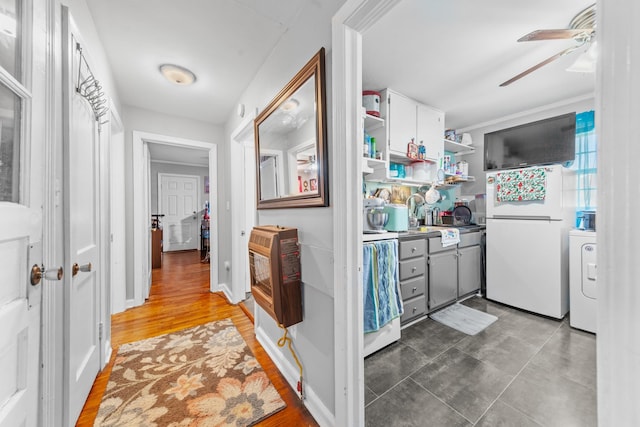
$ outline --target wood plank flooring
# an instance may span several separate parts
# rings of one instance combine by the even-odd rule
[[[209,264],[200,263],[199,251],[163,253],[162,268],[153,270],[151,294],[147,302],[143,305],[112,316],[112,346],[114,350],[110,362],[97,377],[77,423],[78,426],[89,426],[93,425],[115,358],[118,347],[122,344],[139,340],[187,328],[219,319],[231,318],[240,333],[287,405],[285,409],[260,422],[257,426],[267,427],[284,426],[318,426],[294,391],[289,385],[256,339],[252,322],[239,306],[229,305],[223,293],[209,293]]]

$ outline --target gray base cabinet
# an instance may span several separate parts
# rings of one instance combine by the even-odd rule
[[[429,271],[428,277],[429,289],[429,310],[433,310],[453,302],[457,299],[458,293],[457,252],[454,245],[453,250],[449,250],[429,255]]]
[[[458,296],[462,297],[478,291],[481,287],[482,277],[481,250],[481,246],[477,245],[467,247],[458,249]]]
[[[400,238],[399,245],[399,270],[401,294],[404,308],[404,313],[401,318],[401,324],[406,324],[454,302],[461,298],[478,291],[482,283],[481,232],[471,232],[460,234],[460,244],[443,248],[440,237],[415,236]]]
[[[427,310],[426,295],[427,290],[426,279],[426,271],[427,265],[426,261],[427,245],[426,239],[422,237],[414,238],[401,238],[399,242],[399,273],[401,294],[403,302],[404,312],[400,319],[403,324],[425,315]]]

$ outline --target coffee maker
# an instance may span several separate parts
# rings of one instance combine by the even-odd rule
[[[384,212],[385,201],[381,198],[367,198],[363,200],[363,233],[377,233],[384,232],[384,226],[388,217]],[[370,212],[374,215],[369,215]]]

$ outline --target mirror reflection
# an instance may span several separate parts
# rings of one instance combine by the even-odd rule
[[[319,59],[325,55],[323,48],[256,119],[256,157],[258,169],[258,208],[326,206],[328,201],[325,196],[326,186],[326,156],[324,112],[324,83],[323,62]]]

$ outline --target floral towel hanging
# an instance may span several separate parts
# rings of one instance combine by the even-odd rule
[[[546,195],[546,172],[544,167],[534,168],[521,169],[499,172],[496,175],[496,201],[501,202],[528,201],[544,200]]]

